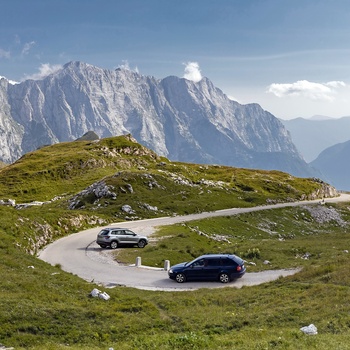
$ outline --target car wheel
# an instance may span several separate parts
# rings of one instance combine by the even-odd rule
[[[146,245],[146,241],[144,240],[140,240],[138,243],[138,247],[140,248],[144,248]]]
[[[219,276],[219,278],[220,282],[224,283],[228,283],[230,280],[230,279],[229,275],[225,273],[221,273]]]
[[[178,283],[184,283],[186,280],[186,276],[182,273],[178,273],[175,278]]]
[[[118,246],[118,242],[116,241],[112,241],[114,242],[111,242],[110,246],[112,249],[116,249]]]

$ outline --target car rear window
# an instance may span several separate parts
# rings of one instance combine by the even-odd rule
[[[109,231],[110,230],[104,230],[100,231],[99,235],[101,236],[105,236],[108,235]]]
[[[242,265],[244,262],[242,259],[235,255],[230,255],[230,258],[234,261],[235,261],[237,265]]]

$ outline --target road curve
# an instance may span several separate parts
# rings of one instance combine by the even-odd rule
[[[124,286],[148,290],[179,291],[195,290],[201,288],[241,287],[255,285],[274,280],[280,277],[293,274],[297,270],[272,270],[255,273],[247,273],[240,279],[227,284],[223,284],[216,282],[189,282],[181,284],[169,279],[166,270],[159,269],[119,265],[110,258],[111,250],[101,249],[95,242],[97,234],[101,228],[92,228],[62,238],[46,246],[38,255],[40,259],[52,265],[59,264],[64,271],[72,273],[87,281],[107,287]],[[209,217],[233,215],[254,211],[316,203],[321,200],[314,200],[261,206],[249,208],[234,208],[183,216],[167,217],[134,221],[120,222],[108,225],[129,228],[143,235],[148,236],[154,232],[157,226],[170,225],[182,222],[201,219]],[[350,201],[350,195],[341,193],[340,197],[325,199],[327,203]]]

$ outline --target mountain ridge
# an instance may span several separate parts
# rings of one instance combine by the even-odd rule
[[[322,151],[319,155],[311,164],[311,165],[320,169],[325,176],[325,179],[334,186],[341,190],[350,190],[349,176],[350,170],[349,160],[350,148],[350,140],[345,142],[336,144],[329,147]]]
[[[313,119],[297,118],[289,120],[281,120],[281,121],[290,133],[293,142],[304,157],[306,161],[312,163],[320,154],[323,150],[336,144],[348,141],[350,138],[348,131],[350,127],[350,116],[345,116],[341,118]]]
[[[111,71],[78,61],[66,63],[61,70],[59,70],[41,80],[27,80],[19,84],[11,85],[2,78],[0,86],[0,93],[2,110],[0,114],[0,143],[2,147],[0,154],[0,160],[12,162],[24,154],[44,145],[73,140],[92,130],[100,137],[104,137],[131,134],[142,144],[152,149],[157,153],[172,160],[200,163],[214,163],[240,167],[283,170],[298,176],[313,176],[317,173],[308,166],[293,143],[288,132],[279,120],[256,104],[243,105],[231,100],[206,77],[197,83],[174,76],[158,79],[121,68]],[[13,135],[12,139],[6,140],[5,134]]]

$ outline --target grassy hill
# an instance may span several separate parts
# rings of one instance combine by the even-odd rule
[[[284,172],[242,169],[222,166],[206,165],[172,162],[137,143],[130,135],[91,141],[77,141],[47,146],[25,155],[15,163],[0,170],[0,197],[6,204],[9,199],[23,209],[20,213],[28,218],[18,223],[18,227],[25,226],[26,240],[16,238],[16,243],[32,254],[53,239],[93,225],[101,225],[110,222],[210,211],[234,207],[247,207],[269,203],[292,201],[308,198],[322,197],[326,184],[315,179],[296,178]],[[130,211],[122,210],[126,204]]]
[[[155,292],[119,287],[108,290],[111,298],[108,302],[88,297],[89,292],[97,286],[38,260],[34,254],[50,241],[88,227],[107,224],[111,221],[188,213],[274,202],[290,201],[323,195],[325,184],[313,179],[299,179],[284,173],[172,162],[138,144],[129,136],[93,141],[79,141],[48,146],[23,156],[19,161],[0,170],[0,199],[6,204],[34,202],[28,206],[0,205],[0,271],[2,278],[0,282],[0,343],[20,349],[157,349],[307,349],[350,348],[350,306],[347,301],[349,296],[348,222],[350,215],[348,205],[322,206],[324,220],[318,220],[319,206],[314,211],[303,208],[286,208],[200,221],[162,229],[154,236],[157,240],[142,251],[144,261],[155,266],[161,263],[165,253],[172,255],[172,261],[183,261],[197,254],[215,250],[237,252],[249,262],[248,272],[271,268],[304,267],[297,275],[260,286],[239,289],[227,288],[186,292]],[[319,328],[319,335],[311,338],[302,334],[298,328],[313,323]],[[122,252],[122,259],[134,259],[131,249]],[[216,233],[222,234],[229,242],[213,240]],[[133,213],[122,211],[126,204],[133,209]]]
[[[207,193],[212,188],[224,192],[230,191],[229,196],[237,200],[256,203],[261,202],[269,198],[296,200],[304,196],[309,196],[321,187],[320,183],[311,179],[303,179],[294,177],[282,172],[240,169],[230,167],[171,162],[165,158],[157,156],[154,152],[140,145],[129,135],[119,137],[90,141],[78,141],[47,146],[25,155],[15,163],[0,170],[0,197],[10,197],[18,201],[46,201],[61,195],[69,196],[89,186],[96,181],[104,179],[111,185],[122,186],[123,182],[115,180],[119,176],[125,181],[133,181],[138,186],[146,181],[144,177],[154,176],[161,182],[159,188],[165,187],[167,192],[177,192],[180,187],[186,192],[190,189],[207,189]],[[169,183],[180,186],[168,189]],[[124,177],[121,172],[126,174]]]

